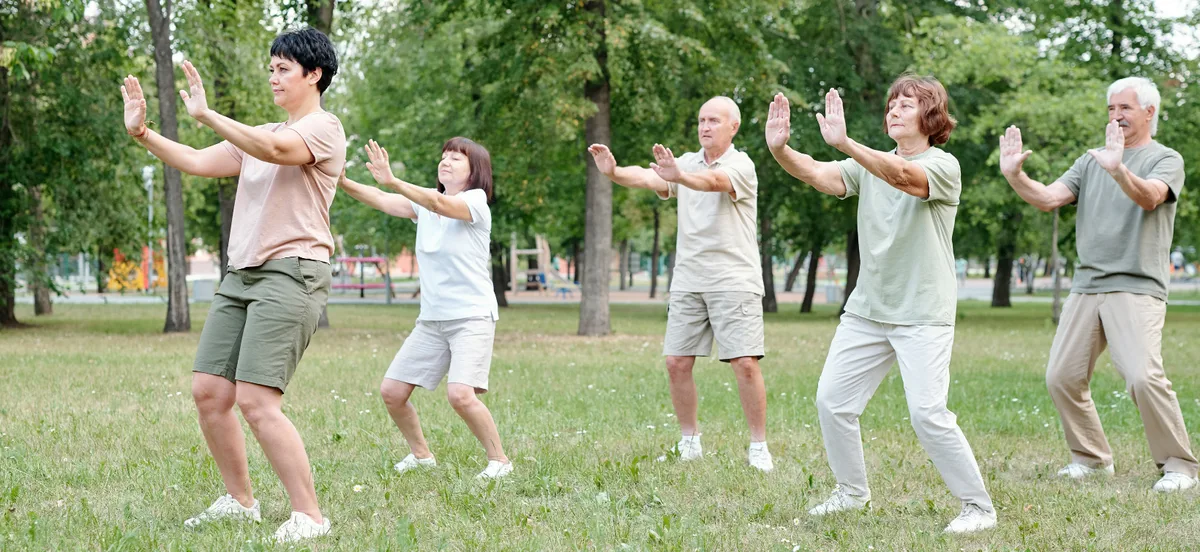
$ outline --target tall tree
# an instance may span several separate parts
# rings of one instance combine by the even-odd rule
[[[186,239],[181,175],[178,170],[163,163],[164,191],[167,215],[168,306],[164,332],[190,332],[190,315],[186,282],[187,268],[187,243]],[[160,4],[159,0],[145,0],[153,44],[157,98],[159,107],[160,133],[170,140],[178,141],[177,101],[170,30],[171,22],[171,1],[167,0]]]

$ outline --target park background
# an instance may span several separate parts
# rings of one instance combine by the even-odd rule
[[[219,480],[199,434],[189,396],[191,356],[226,249],[237,179],[197,179],[164,167],[124,135],[119,82],[129,73],[143,80],[156,130],[199,148],[220,140],[177,105],[184,58],[198,66],[213,109],[252,125],[283,119],[266,85],[269,42],[281,31],[309,24],[331,34],[342,65],[323,102],[347,127],[350,177],[369,183],[361,147],[371,137],[389,149],[398,177],[432,187],[443,140],[466,135],[490,148],[496,172],[492,273],[502,309],[489,403],[519,471],[513,479],[482,488],[469,479],[483,455],[438,393],[416,398],[444,469],[400,479],[389,469],[407,450],[376,396],[377,382],[416,317],[415,224],[382,215],[339,193],[330,214],[341,258],[326,322],[306,356],[285,406],[308,443],[323,507],[334,521],[335,535],[313,548],[704,549],[1194,549],[1200,517],[1195,493],[1159,498],[1148,491],[1155,477],[1135,408],[1104,355],[1093,388],[1117,456],[1117,478],[1083,485],[1051,479],[1068,455],[1042,376],[1055,319],[1054,281],[1067,289],[1075,264],[1074,209],[1044,214],[1021,201],[998,172],[998,136],[1011,123],[1023,129],[1032,177],[1049,183],[1103,137],[1107,83],[1130,74],[1153,79],[1164,96],[1157,140],[1181,152],[1192,184],[1200,167],[1199,4],[1183,0],[456,1],[447,2],[3,0],[0,14],[0,549],[256,549],[269,530],[244,526],[185,533],[180,522],[219,494]],[[764,146],[763,127],[769,98],[781,91],[793,102],[792,147],[828,161],[839,157],[822,142],[815,120],[825,89],[837,87],[845,99],[850,136],[876,148],[891,148],[881,126],[887,86],[903,70],[935,75],[946,85],[959,126],[945,147],[962,165],[963,194],[954,236],[955,254],[965,260],[951,400],[998,503],[1001,527],[980,535],[951,538],[939,530],[958,510],[912,435],[897,373],[888,378],[862,419],[876,505],[872,512],[814,521],[803,512],[831,488],[811,398],[837,314],[858,273],[854,202],[825,197],[783,173]],[[702,101],[719,93],[737,100],[744,120],[734,143],[757,163],[759,231],[766,285],[768,428],[778,470],[763,478],[743,466],[745,431],[729,372],[717,363],[700,363],[701,419],[709,459],[687,467],[653,462],[677,437],[659,357],[675,242],[675,203],[610,185],[590,164],[587,143],[609,143],[621,164],[647,164],[654,142],[681,152],[697,149],[695,114]],[[1200,419],[1200,284],[1195,278],[1200,197],[1185,187],[1177,211],[1170,311],[1163,339],[1166,364],[1194,438]],[[286,518],[286,500],[257,447],[250,447],[252,473],[270,523]]]

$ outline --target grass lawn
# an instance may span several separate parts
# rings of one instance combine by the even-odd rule
[[[874,502],[872,511],[813,520],[804,511],[832,489],[812,397],[836,322],[832,309],[801,316],[795,304],[767,317],[768,356],[762,362],[768,393],[768,435],[777,470],[765,476],[744,465],[748,439],[732,373],[720,362],[702,360],[696,365],[706,458],[690,464],[653,461],[678,439],[660,353],[666,314],[661,306],[614,306],[611,338],[577,338],[574,307],[518,306],[501,312],[489,393],[485,395],[517,471],[499,484],[480,485],[472,477],[486,464],[481,448],[439,392],[413,395],[440,467],[399,477],[390,466],[409,452],[378,398],[378,381],[415,320],[416,307],[331,306],[333,329],[316,335],[285,398],[285,408],[307,443],[323,511],[333,520],[333,535],[308,545],[317,550],[489,549],[848,550],[1175,550],[1200,548],[1200,492],[1161,497],[1149,491],[1158,474],[1148,452],[1140,419],[1106,354],[1100,361],[1092,389],[1116,456],[1116,478],[1078,483],[1052,477],[1068,458],[1061,428],[1042,378],[1053,331],[1048,305],[1028,304],[1001,310],[963,303],[958,326],[950,404],[973,447],[1000,514],[1000,527],[981,534],[951,538],[940,531],[959,509],[909,427],[899,372],[894,368],[861,419]],[[194,307],[192,334],[161,335],[165,306],[58,306],[53,318],[35,320],[29,307],[18,314],[34,327],[0,333],[0,550],[252,550],[276,548],[264,541],[290,513],[283,491],[256,443],[249,444],[251,475],[265,515],[262,525],[221,525],[192,533],[181,524],[225,491],[198,428],[190,393],[190,366],[207,306]],[[1200,437],[1200,308],[1171,307],[1163,339],[1166,364],[1195,443]]]

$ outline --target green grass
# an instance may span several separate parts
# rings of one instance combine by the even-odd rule
[[[973,447],[1000,514],[1000,528],[978,535],[951,538],[940,531],[959,509],[920,447],[908,423],[899,371],[892,370],[862,418],[874,510],[813,520],[803,512],[815,501],[824,499],[832,485],[811,399],[836,321],[831,310],[800,316],[794,304],[767,318],[768,357],[762,363],[769,397],[768,434],[777,469],[764,477],[743,464],[747,437],[732,374],[723,364],[702,360],[697,366],[706,459],[685,465],[652,461],[678,439],[660,355],[665,316],[662,306],[615,306],[611,338],[576,338],[576,312],[573,307],[521,306],[502,311],[489,392],[485,397],[518,470],[500,484],[480,485],[472,478],[484,465],[482,450],[439,392],[414,395],[440,467],[431,472],[397,476],[390,467],[408,451],[377,395],[378,382],[417,314],[413,307],[331,306],[334,329],[317,334],[291,386],[284,405],[308,445],[322,508],[333,521],[334,535],[311,544],[312,549],[570,550],[574,549],[727,550],[952,550],[1001,549],[1178,550],[1196,546],[1200,493],[1156,497],[1149,489],[1157,476],[1136,410],[1105,354],[1092,387],[1116,457],[1117,477],[1084,483],[1057,481],[1052,474],[1068,459],[1061,429],[1042,379],[1052,333],[1046,304],[1000,310],[965,303],[960,311],[950,404]],[[191,335],[160,335],[164,309],[158,306],[59,306],[53,318],[35,320],[28,308],[18,314],[34,328],[0,332],[0,550],[225,550],[274,548],[263,540],[289,515],[285,495],[256,444],[249,445],[251,474],[266,517],[260,526],[229,525],[188,532],[181,523],[224,491],[198,429],[189,392],[191,362],[206,308],[194,307]],[[1171,308],[1164,336],[1164,358],[1194,437],[1200,416],[1200,308]]]

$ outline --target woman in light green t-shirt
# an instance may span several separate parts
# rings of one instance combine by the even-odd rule
[[[968,533],[995,527],[996,515],[973,453],[947,404],[957,291],[952,236],[961,187],[960,167],[955,157],[935,146],[946,142],[956,124],[948,111],[948,95],[937,79],[903,75],[890,87],[883,129],[897,144],[891,152],[876,151],[848,138],[842,102],[836,90],[827,92],[825,113],[816,115],[824,140],[850,158],[837,162],[819,162],[786,146],[791,127],[788,100],[779,93],[770,107],[765,137],[775,159],[792,175],[820,191],[843,199],[859,195],[858,222],[861,267],[857,285],[847,302],[818,385],[816,403],[830,465],[838,484],[829,499],[809,511],[816,516],[866,507],[870,499],[858,419],[869,400],[895,361],[899,363],[913,428],[951,491],[964,504],[960,515],[945,528],[948,533]]]

